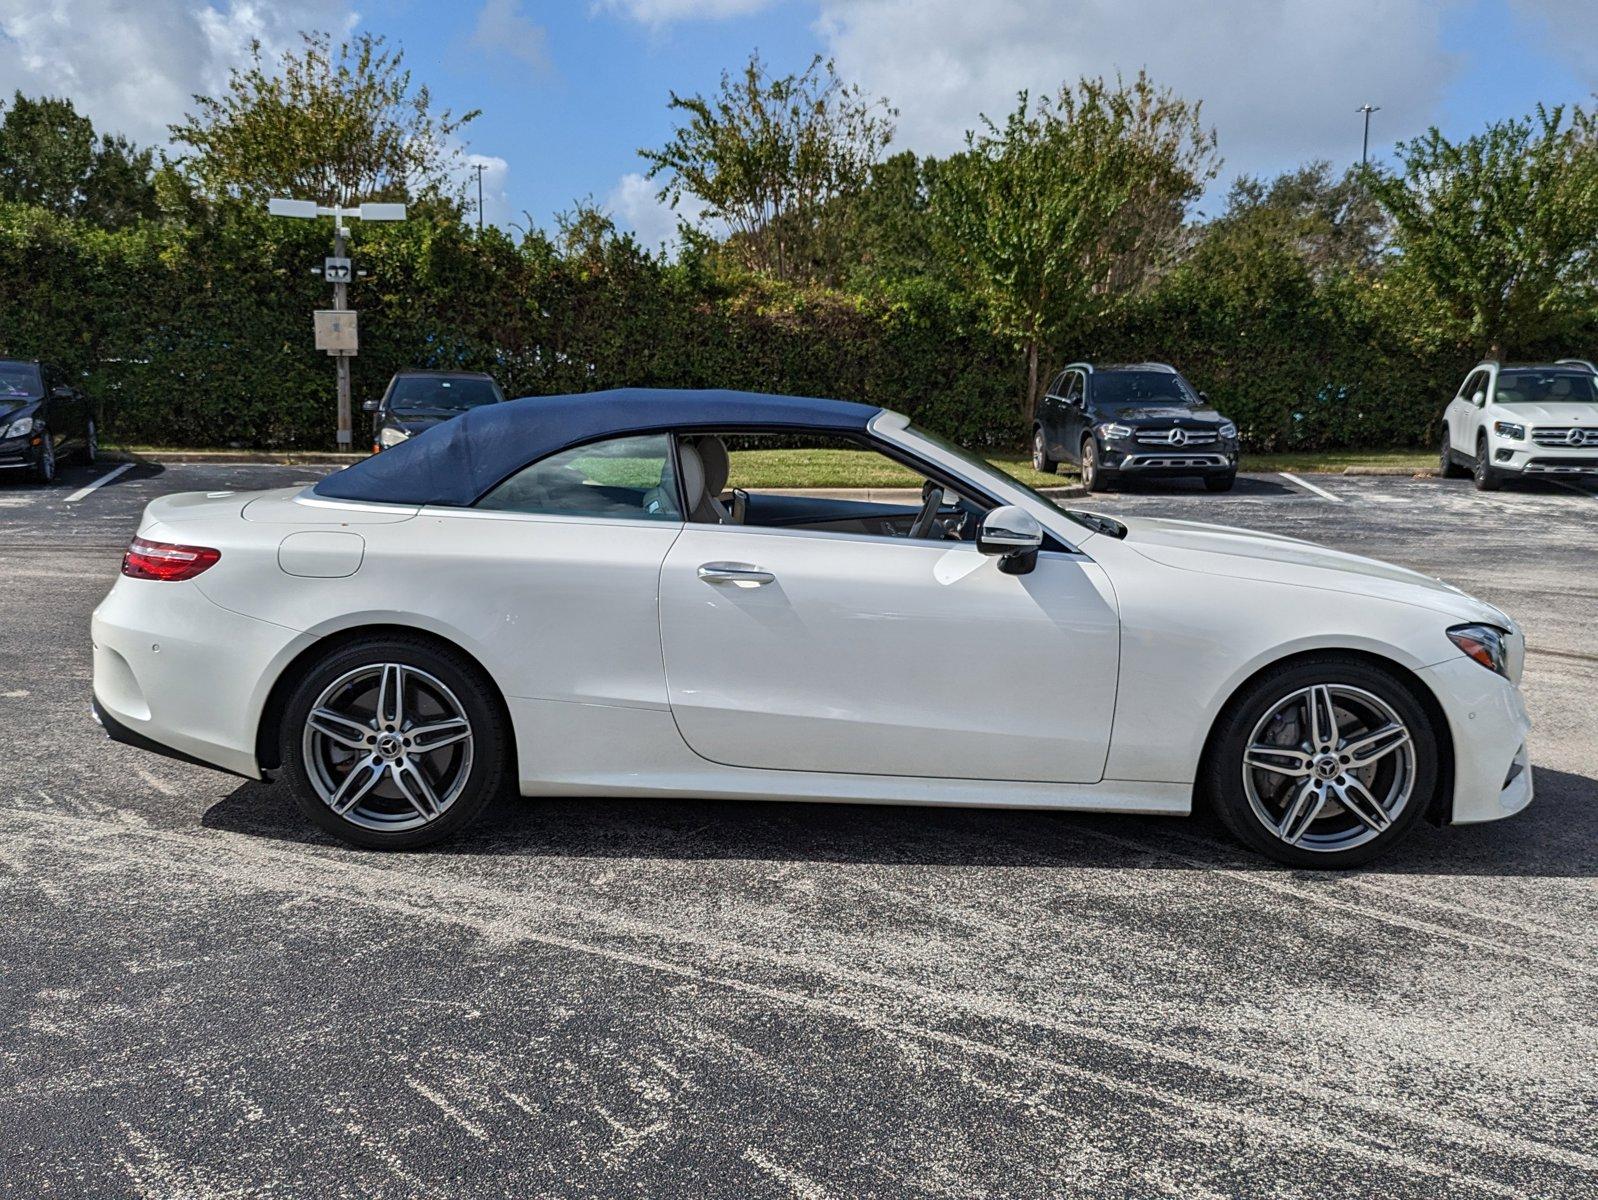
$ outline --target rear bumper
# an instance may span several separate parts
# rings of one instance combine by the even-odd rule
[[[1509,817],[1526,807],[1533,799],[1533,782],[1526,741],[1531,725],[1519,689],[1507,680],[1463,656],[1422,670],[1421,675],[1428,682],[1447,719],[1454,751],[1454,792],[1448,818],[1452,824],[1476,823]]]
[[[94,657],[93,698],[95,712],[113,740],[251,778],[263,777],[256,757],[256,736],[269,687],[281,664],[308,638],[289,629],[225,610],[211,602],[191,582],[172,583],[120,578],[95,613],[91,625]]]

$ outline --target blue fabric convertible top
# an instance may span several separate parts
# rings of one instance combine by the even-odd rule
[[[809,430],[860,433],[880,408],[844,401],[719,390],[681,390],[629,388],[582,394],[525,398],[471,409],[392,448],[324,478],[313,490],[320,497],[401,504],[467,507],[521,467],[564,449],[598,439],[667,430]]]

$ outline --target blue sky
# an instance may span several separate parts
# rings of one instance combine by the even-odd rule
[[[290,45],[298,28],[380,32],[403,46],[415,74],[447,107],[484,110],[468,130],[467,151],[487,163],[488,219],[544,224],[579,197],[593,196],[650,242],[669,235],[675,221],[655,204],[636,150],[669,137],[668,93],[710,91],[757,46],[776,71],[800,70],[816,52],[835,56],[842,74],[900,107],[898,146],[938,154],[955,148],[980,111],[1003,112],[1019,88],[1051,89],[1082,74],[1151,71],[1155,78],[1204,101],[1227,164],[1206,209],[1237,171],[1268,174],[1320,156],[1345,164],[1359,155],[1360,102],[1382,105],[1373,122],[1373,156],[1434,122],[1456,135],[1542,102],[1589,102],[1598,80],[1598,30],[1590,0],[1034,0],[364,0],[49,0],[0,0],[0,88],[67,93],[101,125],[152,142],[185,110],[190,92],[216,90],[255,36],[271,50]]]

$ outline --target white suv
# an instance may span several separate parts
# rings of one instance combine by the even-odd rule
[[[1566,476],[1586,474],[1598,476],[1598,375],[1587,364],[1568,361],[1550,365],[1501,365],[1493,360],[1479,365],[1469,375],[1445,411],[1440,457],[1443,477],[1457,477],[1469,470],[1480,490],[1495,490],[1508,476]]]

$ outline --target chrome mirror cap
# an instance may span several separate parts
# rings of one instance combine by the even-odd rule
[[[977,536],[977,547],[984,554],[1008,557],[1033,554],[1041,547],[1044,532],[1040,523],[1029,513],[1017,506],[1000,506],[987,512],[982,519]]]

